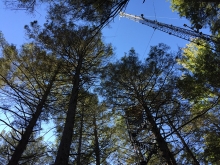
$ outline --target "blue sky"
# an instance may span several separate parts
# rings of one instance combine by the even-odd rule
[[[123,56],[124,52],[128,52],[133,46],[141,59],[146,58],[148,51],[149,53],[150,46],[154,46],[161,42],[171,46],[174,51],[176,51],[178,46],[183,47],[189,42],[157,30],[156,31],[152,28],[142,24],[133,21],[123,17],[118,17],[109,25],[113,28],[107,29],[107,28],[103,30],[103,33],[107,42],[111,42],[116,48],[116,54],[118,57]],[[179,17],[177,13],[172,12],[170,8],[170,3],[165,0],[146,0],[144,4],[142,0],[131,0],[125,11],[127,13],[139,16],[143,13],[145,18],[159,21],[164,23],[171,24],[176,26],[183,27],[184,23],[188,24],[188,21]]]
[[[2,31],[6,39],[9,43],[12,43],[18,46],[22,44],[23,43],[27,42],[24,31],[24,25],[29,25],[30,22],[34,20],[38,20],[39,22],[43,24],[45,21],[45,13],[43,5],[39,5],[35,13],[31,15],[32,14],[29,14],[23,10],[10,10],[5,7],[2,1],[0,1],[0,31]]]
[[[182,39],[167,34],[158,30],[154,31],[151,27],[146,26],[133,21],[126,18],[120,18],[118,15],[110,24],[110,28],[106,27],[103,31],[103,34],[106,42],[111,42],[116,49],[116,56],[119,57],[123,56],[124,52],[128,52],[132,46],[135,48],[136,52],[138,52],[141,59],[145,58],[150,47],[150,45],[155,45],[161,42],[165,43],[171,46],[173,50],[177,50],[177,46],[183,47],[187,42]],[[5,8],[4,4],[0,1],[0,29],[3,33],[7,41],[14,44],[18,46],[27,41],[24,32],[24,25],[29,24],[31,21],[36,20],[42,25],[45,21],[45,5],[38,5],[34,14],[35,15],[29,14],[22,10],[9,10]],[[146,0],[144,4],[142,0],[131,0],[125,11],[127,13],[137,15],[144,14],[145,18],[156,20],[164,23],[171,24],[182,27],[184,23],[188,22],[184,19],[180,19],[177,13],[173,13],[170,8],[170,3],[165,0]]]

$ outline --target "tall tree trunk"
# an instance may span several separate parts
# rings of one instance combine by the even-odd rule
[[[182,137],[178,131],[175,127],[170,119],[170,118],[167,117],[168,121],[168,122],[174,131],[181,141],[183,145],[186,149],[187,153],[190,155],[193,160],[193,164],[195,165],[199,165],[199,162],[198,161],[188,146],[185,141]]]
[[[29,139],[32,133],[33,133],[33,129],[36,124],[37,121],[43,110],[43,106],[44,106],[48,96],[49,95],[54,82],[58,73],[60,67],[59,65],[53,76],[51,80],[50,81],[49,85],[48,85],[44,94],[41,100],[37,106],[36,109],[36,111],[32,116],[31,120],[29,122],[28,126],[27,126],[25,131],[21,138],[21,139],[16,147],[14,152],[8,164],[9,165],[17,165],[23,153],[24,152],[29,141]]]
[[[95,151],[96,161],[96,165],[100,165],[100,151],[99,142],[97,129],[96,118],[94,115],[93,123],[94,127],[94,131],[95,143]]]
[[[84,112],[82,112],[81,117],[80,126],[79,135],[80,133],[79,138],[78,148],[77,157],[77,165],[80,165],[81,156],[81,152],[82,138],[83,123],[84,116]]]
[[[162,136],[160,132],[160,129],[158,128],[156,123],[150,111],[150,110],[147,105],[143,104],[143,106],[145,110],[147,118],[152,127],[152,131],[154,134],[156,138],[156,140],[160,149],[162,153],[162,155],[168,164],[169,165],[177,165],[176,161],[173,155],[170,151],[167,145],[167,143]]]
[[[73,86],[70,99],[69,102],[68,110],[66,118],[66,120],[63,133],[61,139],[57,154],[56,158],[55,163],[54,165],[67,165],[69,160],[69,155],[71,143],[72,143],[73,131],[75,120],[76,109],[78,96],[79,91],[80,75],[81,68],[82,66],[83,58],[84,57],[80,56],[78,62],[78,63],[74,77],[73,84]]]

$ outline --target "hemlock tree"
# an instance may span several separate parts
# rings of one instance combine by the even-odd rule
[[[179,81],[178,85],[181,90],[182,94],[187,98],[194,104],[190,111],[194,117],[199,116],[193,123],[194,128],[194,132],[197,139],[204,139],[203,146],[204,150],[200,152],[200,156],[204,162],[210,162],[214,164],[218,164],[218,160],[220,145],[217,143],[219,139],[218,136],[220,120],[218,116],[219,116],[219,86],[220,88],[219,79],[219,73],[220,75],[219,66],[219,57],[217,53],[198,45],[191,43],[187,45],[187,47],[183,49],[182,57],[177,61],[182,65],[184,69],[184,73]],[[210,140],[214,138],[216,140]]]
[[[96,95],[87,92],[80,89],[76,113],[74,130],[73,131],[73,136],[71,144],[70,153],[69,164],[92,164],[96,161],[96,164],[102,164],[108,162],[107,158],[111,156],[115,149],[112,136],[114,133],[113,128],[108,125],[111,121],[111,111],[109,111],[104,103],[98,103],[98,99]],[[62,126],[64,125],[65,119],[59,117],[56,123],[58,127],[57,131],[59,131],[58,142],[61,137]]]
[[[27,44],[23,45],[21,51],[17,51],[15,47],[3,43],[3,56],[1,59],[1,64],[2,70],[6,72],[0,74],[3,85],[1,88],[1,95],[7,99],[12,101],[9,106],[8,102],[3,103],[0,108],[7,114],[11,113],[14,119],[12,124],[2,120],[0,121],[8,126],[17,133],[17,137],[12,136],[13,139],[14,137],[17,141],[16,145],[10,147],[14,147],[13,152],[10,159],[9,164],[18,164],[19,160],[21,159],[22,155],[30,141],[34,141],[32,135],[40,130],[40,124],[42,120],[47,121],[47,117],[49,116],[49,109],[46,108],[49,103],[49,96],[52,89],[53,84],[59,71],[59,67],[53,56],[47,56],[45,51],[41,51],[39,48],[34,46],[34,44]],[[53,60],[53,64],[51,63]]]
[[[78,59],[73,63],[76,65],[75,72],[73,75],[73,86],[70,99],[69,101],[69,105],[67,113],[66,120],[62,136],[57,155],[56,159],[55,164],[66,164],[68,163],[70,148],[71,143],[72,139],[74,124],[75,120],[74,120],[76,112],[76,108],[78,96],[79,89],[81,88],[83,81],[83,76],[86,76],[84,80],[85,81],[93,77],[90,76],[92,70],[96,67],[101,64],[103,58],[108,57],[111,49],[110,49],[104,45],[101,41],[100,35],[98,35],[93,38],[90,37],[91,33],[91,31],[90,30],[86,28],[82,28],[75,32],[73,32],[78,41],[78,43],[72,43],[70,46],[68,42],[68,44],[70,49],[73,48],[72,50],[73,51],[68,54],[71,58]],[[81,34],[80,38],[77,36]]]
[[[82,107],[84,112],[84,119],[83,124],[84,130],[82,133],[81,150],[82,151],[77,154],[82,153],[84,154],[80,154],[81,160],[79,164],[105,164],[108,162],[107,158],[114,152],[115,148],[113,143],[114,139],[112,137],[113,132],[114,134],[111,124],[111,111],[109,111],[104,103],[99,103],[98,101],[98,97],[94,94],[89,93],[88,92],[87,97],[84,98]],[[77,155],[77,158],[79,158],[79,155]]]
[[[48,152],[47,144],[44,143],[43,138],[44,137],[37,137],[39,138],[33,137],[34,142],[28,143],[25,150],[19,160],[19,164],[23,165],[38,164],[49,164],[52,160]],[[18,144],[18,141],[14,138],[17,138],[18,133],[12,130],[13,131],[8,131],[6,134],[6,131],[2,131],[0,135],[1,135],[0,146],[1,153],[0,154],[0,158],[2,165],[4,164],[4,165],[8,163],[10,160],[12,153],[13,155],[14,149]]]
[[[111,103],[118,106],[122,108],[133,107],[133,106],[140,107],[140,110],[145,112],[148,124],[150,126],[150,130],[155,138],[151,139],[153,141],[155,140],[159,149],[158,153],[162,159],[161,161],[167,162],[169,164],[177,164],[173,153],[171,148],[169,147],[166,135],[168,132],[165,131],[164,128],[166,124],[164,121],[166,121],[165,116],[169,114],[164,113],[161,109],[165,105],[173,102],[169,99],[172,94],[175,81],[172,76],[174,69],[175,61],[171,58],[175,58],[167,52],[169,48],[163,44],[158,44],[160,45],[151,48],[148,59],[146,59],[146,63],[142,64],[138,59],[136,54],[134,50],[130,50],[129,55],[124,57],[119,61],[114,64],[110,64],[103,70],[102,79],[102,86],[101,93],[104,94]],[[161,132],[165,132],[164,134]]]
[[[183,49],[183,55],[179,62],[183,67],[184,73],[180,80],[178,85],[181,91],[185,98],[189,99],[193,105],[190,111],[192,112],[193,125],[195,129],[190,131],[194,132],[195,137],[193,138],[199,141],[204,138],[204,143],[201,143],[198,145],[203,146],[204,150],[202,151],[200,150],[198,154],[202,161],[206,163],[218,163],[217,159],[218,155],[219,145],[213,141],[210,141],[210,135],[218,142],[219,118],[217,117],[219,113],[218,109],[219,103],[219,85],[218,81],[219,73],[219,51],[220,45],[218,40],[219,34],[220,20],[218,16],[220,11],[219,5],[220,5],[219,1],[211,0],[205,1],[171,0],[173,10],[179,12],[180,16],[185,17],[190,20],[194,28],[208,27],[210,30],[213,36],[217,41],[214,46],[215,52],[211,51],[211,46],[205,43],[206,47],[192,43],[188,44],[186,48]],[[205,42],[198,39],[194,39],[194,41]],[[192,128],[188,128],[187,131],[188,131]],[[215,145],[215,148],[211,147]]]
[[[146,114],[146,120],[148,128],[142,130],[138,133],[131,135],[139,141],[148,145],[149,149],[151,144],[156,144],[156,151],[144,156],[149,157],[149,162],[151,158],[158,157],[161,163],[165,162],[169,164],[177,164],[180,156],[185,154],[181,151],[187,146],[181,135],[177,136],[181,139],[173,138],[178,135],[178,131],[169,132],[175,128],[181,127],[181,123],[184,124],[185,118],[188,115],[186,110],[187,106],[180,106],[183,98],[179,95],[175,85],[177,80],[176,73],[177,67],[174,54],[168,52],[169,48],[163,44],[159,44],[158,46],[152,47],[149,55],[144,64],[139,61],[134,50],[130,50],[129,55],[124,57],[119,61],[115,63],[111,63],[103,70],[101,94],[105,96],[109,103],[111,103],[119,109],[124,109],[126,115],[130,108],[136,107],[136,113],[142,112]],[[199,164],[192,152],[189,159],[194,163]],[[190,146],[185,152],[189,153],[191,151]],[[182,116],[177,114],[184,114],[183,118]],[[174,154],[178,152],[178,156]],[[139,144],[137,141],[135,145]]]
[[[59,57],[65,61],[63,64],[63,69],[65,69],[66,73],[65,77],[69,77],[72,82],[72,88],[69,97],[65,124],[56,158],[55,164],[68,164],[71,142],[72,142],[73,132],[75,122],[75,118],[78,99],[80,89],[84,86],[88,85],[94,81],[97,70],[103,63],[103,61],[112,54],[112,50],[110,45],[106,45],[102,42],[101,37],[101,33],[94,31],[92,27],[85,26],[83,27],[78,27],[70,23],[64,24],[60,27],[52,22],[47,24],[46,23],[46,28],[41,31],[36,39],[42,43],[47,49],[52,51],[59,55]],[[33,37],[34,31],[30,31],[32,30],[26,26],[27,31],[28,29],[29,36]],[[32,25],[33,29],[37,27],[36,22]]]
[[[103,103],[98,103],[98,99],[97,98],[93,96],[93,98],[91,100],[91,105],[93,105],[91,108],[91,113],[92,111],[91,118],[91,124],[92,132],[93,138],[92,136],[93,141],[92,144],[93,148],[93,152],[94,152],[93,156],[97,165],[103,164],[107,164],[107,158],[110,157],[112,153],[116,150],[116,147],[114,145],[115,140],[113,136],[115,130],[111,123],[113,122],[111,118],[112,114],[113,113],[109,110],[107,110],[107,108],[105,104]]]
[[[91,24],[96,26],[99,30],[109,23],[113,18],[117,16],[122,9],[126,7],[129,2],[129,0],[110,0],[106,1],[98,0],[92,0],[88,1],[86,0],[80,1],[74,0],[76,1],[66,1],[65,3],[61,3],[58,1],[53,4],[49,10],[49,18],[54,21],[61,21],[65,19],[66,20],[67,19],[73,23],[74,23],[78,20],[84,21],[88,24],[92,23]]]

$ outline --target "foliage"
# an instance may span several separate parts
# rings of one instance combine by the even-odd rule
[[[220,144],[219,146],[220,140],[219,135],[219,131],[213,130],[215,131],[209,131],[205,137],[204,136],[206,145],[204,153],[204,155],[207,159],[209,161],[214,165],[220,164],[219,163],[219,158]]]
[[[219,140],[219,127],[220,123],[219,112],[219,81],[219,44],[215,41],[215,48],[211,48],[206,42],[199,39],[194,39],[194,43],[203,43],[199,45],[190,42],[181,52],[173,53],[167,45],[161,44],[151,47],[147,59],[140,61],[137,54],[133,48],[121,59],[112,63],[108,61],[113,52],[111,45],[103,42],[100,30],[117,15],[119,11],[125,8],[130,0],[113,0],[103,1],[99,0],[65,1],[46,1],[19,0],[13,1],[8,0],[7,4],[20,8],[19,4],[32,13],[38,3],[49,3],[47,21],[42,28],[37,21],[31,22],[30,26],[25,25],[26,33],[31,42],[24,44],[18,50],[15,45],[6,43],[2,33],[0,33],[1,54],[0,61],[0,89],[1,103],[0,107],[7,120],[0,119],[1,124],[5,125],[11,129],[7,132],[2,131],[0,143],[0,161],[6,165],[24,137],[27,139],[19,158],[19,164],[49,164],[54,163],[59,164],[136,164],[145,159],[149,165],[163,164],[219,164],[220,151]],[[179,12],[181,17],[185,17],[191,21],[192,29],[198,30],[203,27],[209,27],[216,41],[219,36],[219,2],[215,0],[172,0],[172,9]],[[49,123],[54,123],[56,138],[52,150],[48,148],[40,134],[43,120]],[[94,94],[94,89],[98,86],[99,95]],[[24,135],[29,129],[29,136]],[[36,120],[30,124],[32,119]]]
[[[143,112],[147,114],[145,119],[148,125],[146,129],[139,133],[141,135],[135,136],[136,140],[144,139],[143,143],[148,144],[156,143],[157,149],[156,151],[149,146],[150,150],[144,152],[145,148],[141,148],[141,152],[145,153],[147,157],[154,159],[156,156],[162,162],[166,161],[175,165],[175,161],[169,153],[174,151],[178,145],[174,143],[168,143],[172,138],[165,128],[168,128],[172,126],[168,123],[168,119],[172,116],[171,122],[175,123],[175,128],[178,124],[181,125],[182,119],[178,114],[181,110],[178,103],[181,98],[178,94],[178,90],[175,89],[176,78],[174,74],[173,74],[176,67],[174,59],[175,55],[169,52],[168,53],[169,47],[164,44],[160,44],[157,46],[152,47],[148,57],[144,63],[141,63],[138,59],[137,55],[132,48],[127,56],[122,57],[121,61],[117,61],[116,63],[111,63],[103,70],[102,77],[102,84],[101,93],[105,96],[109,103],[113,104],[118,109],[122,109],[122,115],[129,118],[129,107],[135,107],[133,115]],[[167,155],[163,154],[166,149]],[[150,156],[152,152],[154,156]],[[135,131],[132,128],[131,131]]]
[[[175,11],[177,11],[181,17],[185,17],[190,20],[191,23],[194,28],[199,29],[202,27],[204,27],[208,26],[213,34],[219,34],[220,21],[219,16],[220,9],[220,5],[219,1],[212,0],[208,1],[190,0],[171,0],[171,4],[172,4],[171,8]]]
[[[38,3],[44,3],[48,5],[48,18],[51,20],[62,23],[68,20],[69,21],[75,24],[78,21],[84,21],[88,23],[94,24],[94,22],[99,30],[106,25],[115,17],[116,17],[121,10],[125,8],[129,1],[130,0],[109,0],[105,1],[99,0],[84,0],[78,1],[80,0],[65,1],[65,2],[58,0],[54,1],[44,0],[38,0],[40,1],[34,0],[5,0],[5,4],[8,9],[18,9],[25,10],[31,13],[34,13],[36,6],[37,8]]]
[[[189,43],[187,47],[183,49],[182,57],[178,61],[183,67],[184,73],[179,81],[178,85],[184,97],[190,99],[193,104],[190,110],[193,116],[199,116],[199,118],[191,123],[188,128],[194,126],[194,131],[195,139],[199,139],[200,142],[204,138],[204,143],[199,145],[201,146],[203,145],[205,150],[201,152],[201,156],[204,162],[210,162],[215,164],[217,160],[215,158],[218,154],[218,147],[219,149],[218,139],[215,139],[218,133],[218,126],[220,121],[218,117],[219,111],[219,82],[219,57],[217,53],[210,50],[194,43]],[[188,129],[184,131],[190,131]],[[214,145],[217,148],[213,148]],[[209,139],[213,138],[213,140]]]
[[[198,97],[203,98],[207,98],[216,96],[220,96],[218,91],[220,86],[219,81],[219,58],[217,54],[206,48],[202,46],[197,45],[193,43],[189,43],[187,47],[183,49],[183,54],[182,59],[178,60],[181,65],[186,69],[181,81],[180,82],[180,87],[185,87],[189,88],[183,92],[189,92],[191,93],[186,93],[183,95],[193,98]],[[187,86],[183,84],[188,84]]]
[[[36,139],[32,143],[28,144],[26,149],[21,158],[19,162],[19,164],[23,165],[38,164],[48,164],[51,162],[51,158],[48,153],[47,150],[48,150],[46,144],[44,144],[43,139],[43,137],[40,137]],[[6,131],[2,131],[0,135],[1,137],[0,144],[0,148],[1,152],[0,155],[1,163],[7,164],[12,153],[13,153],[14,147],[12,146],[16,146],[18,142],[15,138],[18,138],[18,132],[17,134],[14,130],[7,132]]]

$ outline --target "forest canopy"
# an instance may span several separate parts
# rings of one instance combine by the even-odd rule
[[[136,49],[132,48],[119,58],[114,60],[114,46],[103,39],[102,28],[107,25],[120,11],[126,8],[130,0],[86,1],[66,1],[62,3],[58,1],[39,1],[48,5],[47,21],[41,26],[37,20],[24,25],[28,42],[24,43],[19,47],[8,43],[1,31],[0,34],[0,126],[0,164],[15,165],[49,164],[58,165],[94,165],[120,164],[137,165],[172,165],[183,164],[192,165],[207,164],[218,165],[220,161],[220,113],[219,109],[220,85],[220,59],[219,54],[220,44],[216,41],[214,47],[201,38],[195,38],[183,48],[175,52],[166,42],[151,46],[145,59],[141,59]],[[213,37],[218,41],[219,35],[219,3],[214,0],[195,1],[171,0],[171,8],[179,13],[180,17],[186,17],[191,23],[192,29],[207,27]],[[24,1],[7,1],[6,5],[15,6],[21,4],[32,12],[38,2],[30,0]],[[45,136],[50,133],[53,138],[52,142],[46,141]]]

